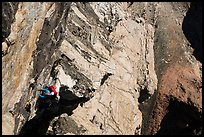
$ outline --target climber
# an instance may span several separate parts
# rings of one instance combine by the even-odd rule
[[[50,96],[55,96],[59,93],[56,91],[56,86],[49,86],[49,88],[44,88],[40,90],[43,91],[42,94],[39,94],[39,97],[44,98],[48,98]]]
[[[40,98],[39,98],[40,100],[38,101],[40,101],[38,105],[38,109],[42,108],[46,108],[49,109],[49,108],[53,103],[57,103],[58,101],[57,95],[58,93],[56,89],[56,86],[52,85],[52,86],[47,87],[49,88],[44,88],[39,91],[43,91],[42,92],[41,94],[38,94]]]

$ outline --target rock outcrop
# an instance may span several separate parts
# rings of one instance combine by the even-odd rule
[[[197,12],[202,9],[202,5],[192,3],[124,2],[54,2],[21,2],[17,3],[5,2],[2,6],[2,91],[2,134],[8,134],[12,135],[23,134],[69,135],[74,134],[130,134],[134,135],[149,134],[200,134],[202,130],[201,124],[202,104],[202,68],[201,53],[198,53],[202,42],[195,42],[193,38],[189,39],[190,34],[186,29],[189,23],[193,27],[192,19]],[[39,89],[51,84],[55,84],[59,93],[59,102],[55,102],[49,109],[38,111]],[[202,27],[202,16],[199,16],[197,28]],[[197,37],[202,41],[200,30],[195,28]],[[174,114],[178,115],[171,125],[172,118]]]
[[[190,43],[186,40],[185,36],[187,36],[191,33],[200,34],[200,31],[196,30],[196,29],[189,32],[189,28],[185,25],[187,20],[189,23],[189,11],[194,10],[193,12],[199,16],[201,6],[199,6],[199,3],[191,3],[190,8],[188,12],[186,12],[188,4],[181,5],[184,11],[182,13],[177,4],[169,5],[165,3],[158,7],[159,14],[156,24],[158,28],[155,33],[157,40],[155,43],[155,47],[156,69],[159,82],[158,89],[158,93],[154,109],[151,115],[149,129],[148,134],[201,134],[202,126],[201,128],[202,100],[202,65],[193,55],[192,57],[193,51],[188,45],[194,46],[197,48],[201,47],[201,43],[195,42],[198,44]],[[197,39],[196,41],[201,41],[202,37],[202,33],[201,35],[196,35]],[[179,22],[183,22],[177,24],[171,23],[176,20]],[[166,12],[169,11],[173,11],[175,9],[179,9],[174,12]],[[202,24],[198,25],[197,27],[202,28]],[[199,20],[202,18],[197,18],[198,22],[202,22]],[[190,17],[192,27],[193,23]],[[185,18],[182,14],[186,14]],[[168,65],[163,65],[165,63]]]

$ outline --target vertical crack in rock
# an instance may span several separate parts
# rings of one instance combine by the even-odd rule
[[[147,134],[149,126],[149,121],[151,117],[150,116],[152,112],[154,106],[154,102],[155,102],[157,96],[157,92],[156,91],[153,95],[149,96],[151,95],[147,93],[149,91],[141,91],[140,94],[141,94],[139,98],[138,97],[138,102],[140,103],[139,106],[139,108],[143,115],[142,118],[142,124],[141,131],[141,135],[143,135]],[[142,101],[141,104],[139,101]]]

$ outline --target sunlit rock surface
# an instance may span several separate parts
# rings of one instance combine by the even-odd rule
[[[200,134],[202,130],[201,124],[202,104],[202,70],[201,49],[202,7],[201,3],[168,2],[170,3],[150,2],[66,2],[62,3],[44,2],[4,2],[2,6],[2,125],[2,134],[8,135],[27,134],[68,135],[85,134],[137,135],[150,134]],[[59,97],[61,104],[52,107],[61,112],[49,110],[38,115],[36,107],[38,98],[39,90],[49,84],[55,84],[60,93]],[[40,116],[46,116],[43,125],[38,122]],[[171,124],[172,115],[178,115]],[[192,31],[195,36],[190,35]],[[30,108],[26,109],[29,104]]]

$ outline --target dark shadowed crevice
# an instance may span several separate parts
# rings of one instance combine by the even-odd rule
[[[194,50],[193,54],[197,60],[199,60],[202,64],[202,2],[192,2],[190,6],[190,8],[187,12],[185,17],[184,18],[182,26],[183,32],[187,39],[190,43],[190,45]]]
[[[100,85],[101,87],[103,85],[106,80],[107,80],[109,76],[114,75],[111,73],[106,73],[101,80]]]
[[[164,117],[161,123],[161,126],[158,132],[157,131],[157,135],[200,135],[202,131],[202,120],[201,113],[199,113],[195,107],[189,105],[179,101],[171,99],[169,105],[167,109],[167,113]]]
[[[59,102],[58,100],[57,102],[56,98],[52,98],[49,100],[43,100],[39,98],[38,99],[36,105],[37,111],[35,117],[25,123],[21,129],[19,133],[19,135],[46,135],[47,131],[51,121],[56,117],[61,115],[61,114],[65,113],[69,116],[70,116],[74,113],[72,111],[77,108],[79,104],[82,104],[89,100],[89,98],[82,97],[78,97],[69,90],[67,86],[62,86],[60,89],[60,94],[59,92],[60,98]]]
[[[142,113],[142,122],[141,131],[141,135],[146,135],[148,134],[148,130],[150,115],[152,112],[154,104],[155,101],[157,96],[157,92],[155,91],[153,95],[150,95],[148,90],[145,88],[144,90],[140,91],[140,95],[138,99],[139,104],[140,102],[139,107],[139,109]]]
[[[140,91],[140,95],[138,99],[138,102],[141,103],[148,99],[151,95],[150,95],[148,90],[145,88],[144,89]]]

